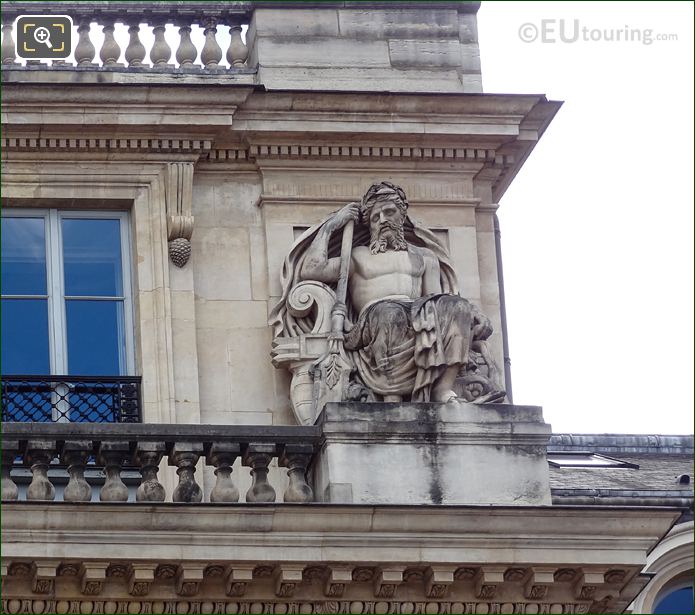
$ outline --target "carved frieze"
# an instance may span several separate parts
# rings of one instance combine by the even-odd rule
[[[58,614],[106,615],[127,613],[134,615],[228,615],[256,615],[267,614],[290,615],[336,614],[355,615],[470,615],[482,613],[495,614],[568,614],[577,615],[589,613],[590,604],[570,603],[479,602],[431,601],[424,602],[398,601],[362,601],[358,600],[296,601],[291,602],[273,601],[246,601],[242,602],[206,600],[155,600],[151,601],[129,600],[96,600],[14,599],[2,599],[2,613],[47,615]],[[608,604],[603,602],[593,605],[599,609],[590,612],[605,612]]]
[[[516,570],[513,566],[471,566],[461,565],[400,566],[330,565],[316,562],[223,564],[219,562],[198,563],[93,561],[80,563],[75,576],[70,574],[75,563],[50,560],[42,562],[7,562],[3,580],[3,613],[58,613],[91,614],[124,613],[257,614],[323,613],[455,615],[459,613],[513,613],[534,614],[588,613],[591,605],[609,612],[618,599],[629,599],[620,595],[624,587],[606,580],[629,580],[638,569],[572,569],[576,583],[567,582],[571,575],[566,566],[530,566]],[[27,571],[31,574],[20,576],[15,573]]]

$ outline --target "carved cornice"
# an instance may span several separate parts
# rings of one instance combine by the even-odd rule
[[[2,137],[2,148],[5,153],[16,152],[46,151],[53,152],[125,152],[148,153],[204,153],[212,147],[212,140],[185,138],[166,138],[138,137],[116,138],[84,138],[66,137],[42,138],[22,136],[24,137]]]
[[[292,505],[214,507],[160,505],[143,507],[123,505],[6,502],[3,506],[3,613],[349,613],[431,613],[442,614],[493,612],[582,613],[621,612],[616,607],[630,602],[638,592],[641,559],[679,513],[671,510],[558,507],[370,507],[315,504],[304,510]],[[557,562],[548,562],[549,553],[558,557]],[[436,561],[421,560],[428,552]],[[155,528],[151,522],[153,513],[159,520]],[[115,553],[112,560],[104,559],[104,554]],[[64,558],[68,544],[70,557]]]
[[[53,151],[60,152],[100,152],[109,151],[146,153],[167,152],[181,152],[200,153],[200,162],[219,163],[242,162],[257,160],[366,160],[460,162],[473,163],[503,167],[515,163],[513,154],[499,154],[494,148],[468,147],[430,147],[399,145],[357,145],[339,142],[321,145],[284,143],[242,146],[227,148],[213,148],[213,139],[176,138],[131,136],[119,138],[102,137],[80,138],[71,135],[53,137],[11,136],[2,138],[2,150],[9,152]]]
[[[618,569],[596,568],[576,571],[589,582],[556,581],[558,567],[543,566],[542,590],[528,590],[529,579],[537,587],[539,568],[496,565],[483,566],[427,565],[418,568],[419,575],[413,575],[413,568],[391,564],[373,565],[360,564],[320,565],[309,562],[277,565],[271,562],[243,563],[112,562],[102,561],[81,563],[79,576],[59,574],[66,569],[65,561],[38,561],[25,562],[33,572],[21,575],[15,561],[4,574],[3,613],[116,613],[381,613],[480,613],[483,604],[500,613],[524,612],[491,605],[547,603],[548,610],[537,612],[588,613],[590,607],[600,601],[608,608],[639,571],[637,565]],[[127,604],[127,610],[114,610],[114,604]],[[425,608],[417,611],[416,602],[420,600]],[[460,574],[460,570],[470,570],[472,574]],[[264,610],[259,610],[259,602],[264,604]]]
[[[484,164],[509,165],[514,163],[514,155],[500,155],[494,148],[472,147],[430,147],[402,145],[358,145],[346,142],[336,142],[332,144],[304,144],[300,143],[252,144],[247,147],[241,147],[221,149],[212,149],[201,156],[201,162],[221,163],[225,162],[269,159],[286,160],[316,159],[331,160],[366,159],[468,162]]]

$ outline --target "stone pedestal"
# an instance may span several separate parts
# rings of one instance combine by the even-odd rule
[[[462,402],[436,403],[328,403],[319,420],[323,425],[325,441],[312,470],[317,500],[334,503],[389,504],[550,505],[551,500],[546,450],[552,427],[543,420],[541,407],[500,404],[476,405]]]

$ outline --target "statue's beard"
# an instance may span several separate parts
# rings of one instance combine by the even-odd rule
[[[376,233],[372,233],[370,245],[370,250],[372,254],[376,254],[385,252],[390,249],[397,251],[403,251],[407,250],[407,244],[404,235],[404,228],[402,224],[396,224],[389,222],[384,222],[379,227]]]

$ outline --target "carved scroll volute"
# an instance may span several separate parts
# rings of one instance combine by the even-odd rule
[[[308,324],[311,328],[311,334],[329,333],[331,325],[331,310],[335,301],[335,294],[325,283],[314,281],[303,281],[294,286],[290,291],[287,298],[288,311],[296,319],[308,318]]]
[[[193,232],[194,224],[194,218],[192,214],[192,195],[193,163],[184,162],[168,163],[165,181],[165,192],[168,228],[169,256],[173,263],[180,268],[188,262],[191,252],[190,240]]]

